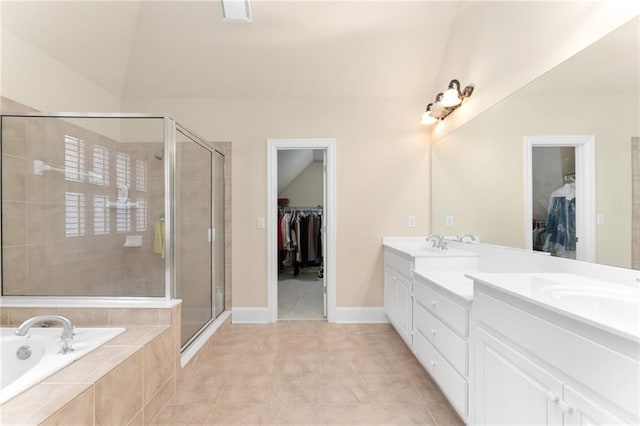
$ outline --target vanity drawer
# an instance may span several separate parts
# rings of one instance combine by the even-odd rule
[[[396,272],[401,274],[410,279],[412,278],[413,261],[409,259],[403,257],[387,250],[385,250],[384,257],[385,267],[390,267]]]
[[[440,387],[447,397],[450,403],[453,405],[463,418],[467,418],[468,414],[468,383],[438,352],[421,332],[417,332],[414,336],[414,344],[416,356],[421,363]]]
[[[414,279],[413,293],[415,301],[421,305],[441,320],[447,325],[464,336],[468,336],[468,310],[435,291],[419,279]]]
[[[432,315],[418,303],[414,303],[414,325],[415,331],[422,333],[440,352],[459,373],[468,378],[468,346],[467,342]]]

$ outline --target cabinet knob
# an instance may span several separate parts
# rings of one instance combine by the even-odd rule
[[[431,306],[434,308],[436,307],[437,303],[437,302],[432,300],[431,302]]]
[[[560,409],[563,413],[569,414],[573,413],[573,408],[566,403],[566,402],[562,400],[558,400],[558,405]]]
[[[435,336],[437,333],[438,332],[434,329],[431,329],[431,334]]]
[[[431,365],[432,367],[436,367],[437,363],[435,361],[431,361]]]

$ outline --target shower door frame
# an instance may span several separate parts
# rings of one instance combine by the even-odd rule
[[[225,311],[227,307],[220,313],[216,316],[215,312],[214,263],[214,240],[211,240],[211,279],[210,283],[211,289],[211,318],[194,334],[183,344],[181,344],[181,352],[183,352],[199,338],[218,317]],[[174,123],[175,130],[173,134],[175,135],[178,131],[202,148],[210,152],[211,165],[213,173],[214,152],[220,154],[225,162],[226,160],[224,154],[208,144],[205,139],[188,129],[178,123]],[[214,221],[215,201],[213,196],[214,176],[212,172],[211,179],[211,221],[210,225],[214,227]],[[177,166],[175,152],[177,149],[177,142],[174,137],[173,146],[174,150],[173,154],[174,156],[172,160],[174,172],[172,178],[175,189],[177,177],[175,170]],[[177,294],[177,256],[174,254],[175,267],[173,269],[174,276],[176,277],[173,282],[172,291],[173,295]],[[226,298],[226,292],[223,296],[223,306]],[[178,242],[177,238],[173,238],[176,246]],[[185,312],[183,305],[181,312]],[[175,204],[170,207],[175,208]],[[173,229],[178,229],[176,225]],[[223,207],[223,215],[224,213],[224,205]]]

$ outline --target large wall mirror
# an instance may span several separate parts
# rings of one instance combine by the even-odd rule
[[[533,156],[539,164],[558,163],[559,182],[545,185],[558,189],[580,175],[580,170],[573,170],[577,152],[560,149],[558,160],[540,160],[540,154],[526,155],[528,140],[554,138],[591,138],[595,141],[591,171],[595,177],[587,188],[591,202],[592,222],[581,223],[585,228],[576,235],[580,242],[580,234],[595,236],[589,260],[608,265],[638,269],[640,265],[640,136],[640,85],[639,52],[640,18],[636,17],[448,135],[433,143],[432,151],[432,232],[446,235],[471,233],[479,235],[482,242],[518,248],[530,248],[534,225],[530,218],[540,206],[527,200],[530,182],[526,166]],[[585,207],[583,198],[575,200],[579,208]]]

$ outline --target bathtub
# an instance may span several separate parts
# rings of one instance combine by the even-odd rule
[[[16,328],[2,327],[0,331],[0,380],[1,384],[0,395],[0,405],[8,400],[54,373],[75,360],[85,355],[125,331],[125,328],[74,328],[73,351],[64,355],[58,354],[60,337],[62,329],[57,327],[47,328],[31,328],[27,336],[21,337],[15,335]]]

